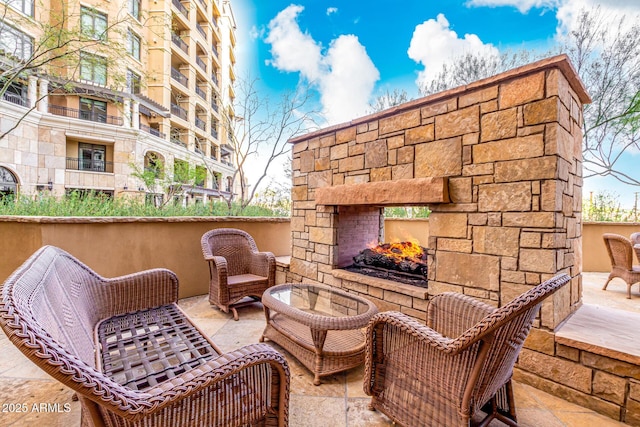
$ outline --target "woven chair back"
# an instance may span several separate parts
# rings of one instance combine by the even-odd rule
[[[603,237],[612,264],[612,268],[620,268],[624,270],[632,270],[633,254],[633,250],[631,241],[625,237],[617,234],[605,233]]]
[[[257,252],[257,247],[253,238],[247,233],[241,230],[224,228],[211,230],[202,237],[203,250],[205,250],[204,245],[208,246],[208,249],[212,255],[224,257],[227,262],[227,271],[228,275],[237,275],[249,273],[250,269],[251,257],[252,252]]]
[[[99,278],[87,267],[68,256],[63,250],[50,246],[45,246],[32,255],[30,259],[5,282],[2,291],[3,307],[10,307],[39,337],[47,337],[67,352],[77,357],[91,367],[95,367],[95,359],[93,339],[93,327],[101,315],[91,308],[92,293],[98,291]]]

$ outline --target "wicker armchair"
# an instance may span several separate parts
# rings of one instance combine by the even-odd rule
[[[54,378],[75,391],[81,403],[81,426],[141,427],[162,426],[284,426],[288,425],[289,369],[283,357],[268,345],[254,344],[223,354],[187,317],[177,305],[178,283],[176,276],[167,269],[155,269],[111,279],[104,278],[61,249],[45,245],[11,275],[3,285],[0,303],[0,326],[13,344],[38,366]]]
[[[472,423],[474,414],[481,409],[489,414],[478,425],[487,425],[494,417],[512,426],[517,426],[511,379],[514,365],[543,299],[552,294],[571,279],[565,273],[536,286],[499,309],[458,293],[443,293],[434,297],[428,307],[426,326],[403,314],[395,312],[378,313],[371,321],[367,330],[367,347],[365,363],[364,390],[371,398],[370,408],[379,410],[401,425],[408,426],[468,426]]]
[[[232,311],[234,320],[238,320],[237,308],[248,303],[261,299],[263,292],[268,288],[275,285],[275,256],[269,252],[258,252],[254,239],[247,233],[241,230],[224,228],[207,231],[201,238],[201,243],[204,259],[208,262],[210,275],[209,299],[210,303],[217,306],[226,313]],[[241,301],[246,297],[252,297],[249,301]]]
[[[607,280],[602,289],[606,290],[609,283],[613,278],[620,278],[626,282],[627,286],[627,298],[631,298],[631,286],[636,283],[640,282],[640,266],[633,266],[633,249],[632,242],[624,236],[609,233],[605,233],[603,237],[610,259],[612,266],[612,270]]]

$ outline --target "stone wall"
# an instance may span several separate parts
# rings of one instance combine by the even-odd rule
[[[291,280],[327,283],[366,295],[384,309],[395,309],[424,319],[428,296],[445,291],[456,291],[476,297],[494,305],[501,305],[527,289],[562,271],[572,275],[572,283],[545,302],[540,321],[543,327],[553,329],[575,309],[581,298],[581,248],[580,244],[582,105],[590,100],[566,57],[560,56],[528,65],[466,86],[410,102],[382,112],[293,139],[293,190]],[[433,212],[430,219],[428,291],[409,289],[384,281],[351,275],[337,268],[343,259],[344,241],[354,244],[353,238],[344,239],[339,211],[355,204],[371,208],[394,205],[428,205]],[[375,232],[362,225],[362,234],[369,236]],[[352,214],[347,221],[358,223]],[[384,187],[393,189],[385,195]]]
[[[591,100],[565,55],[537,62],[469,85],[400,105],[391,109],[293,139],[292,246],[289,281],[323,283],[357,293],[375,302],[380,310],[397,310],[423,320],[430,296],[446,291],[460,292],[499,306],[557,273],[567,273],[573,278],[569,284],[544,302],[516,369],[517,379],[619,420],[637,424],[640,419],[640,393],[638,365],[616,359],[595,357],[578,342],[558,342],[558,326],[581,306],[582,282],[581,199],[582,187],[582,105]],[[433,210],[429,219],[428,258],[428,290],[340,270],[344,247],[353,247],[358,234],[375,235],[371,213],[380,207],[398,205],[427,205]],[[345,238],[343,224],[348,222],[351,232]],[[365,212],[361,221],[355,213]],[[363,233],[353,232],[361,226]]]

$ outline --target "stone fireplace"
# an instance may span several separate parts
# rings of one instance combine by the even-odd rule
[[[581,296],[581,271],[582,105],[591,101],[566,56],[556,56],[462,87],[413,101],[378,113],[293,139],[292,254],[288,280],[324,283],[366,296],[384,310],[397,310],[425,320],[428,297],[446,291],[461,292],[497,306],[555,274],[565,272],[572,276],[571,284],[545,302],[538,325],[552,330],[578,306]],[[384,241],[383,208],[389,206],[430,206],[428,242],[419,242],[428,249],[428,288],[422,288],[357,274],[343,269],[361,249],[373,241]]]

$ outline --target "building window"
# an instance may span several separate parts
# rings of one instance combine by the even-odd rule
[[[128,36],[128,53],[137,60],[140,61],[140,54],[141,40],[139,36],[130,30],[129,29]]]
[[[128,8],[130,15],[132,15],[135,19],[139,21],[140,19],[140,0],[129,0]]]
[[[80,79],[92,82],[104,86],[107,82],[107,59],[103,57],[82,52],[80,58]]]
[[[141,83],[141,76],[130,70],[127,70],[127,88],[128,92],[134,94],[138,94],[140,93]]]
[[[6,4],[20,11],[25,15],[33,17],[34,9],[34,4],[33,0],[0,0]]]
[[[106,123],[107,119],[107,103],[104,101],[100,101],[92,99],[84,98],[80,98],[80,118],[85,120],[89,120],[102,123]]]
[[[0,200],[8,196],[15,196],[17,192],[17,180],[14,174],[10,171],[4,167],[0,167]]]
[[[107,41],[107,15],[100,12],[94,9],[86,7],[81,7],[81,31],[83,35],[98,40]]]
[[[106,146],[83,143],[79,143],[79,170],[88,170],[98,172],[105,172]]]
[[[0,20],[0,54],[16,58],[22,60],[27,60],[33,55],[33,38]]]

